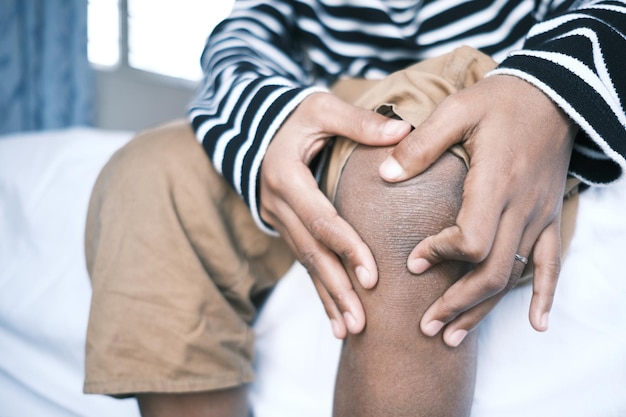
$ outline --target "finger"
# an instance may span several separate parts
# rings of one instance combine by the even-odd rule
[[[447,324],[463,313],[487,299],[505,290],[510,284],[514,263],[514,255],[518,250],[524,225],[519,223],[516,216],[507,215],[501,218],[500,227],[495,237],[493,248],[484,261],[445,291],[443,295],[434,302],[423,315],[421,322],[422,331],[428,336],[433,336],[437,333]]]
[[[449,148],[454,144],[462,142],[467,132],[467,127],[459,121],[458,113],[453,110],[449,98],[442,102],[428,118],[418,126],[404,139],[396,145],[392,152],[380,166],[379,172],[384,181],[395,182],[402,181],[412,177],[424,171],[431,165]],[[454,120],[449,119],[454,116]]]
[[[328,292],[320,279],[309,272],[309,275],[315,287],[327,315],[330,320],[333,333],[337,338],[342,339],[346,337],[347,331],[343,316],[337,305]],[[288,227],[284,229],[281,227],[279,231],[287,243],[297,255],[298,259],[300,258],[299,250],[292,237],[289,233],[286,232],[282,233],[283,230],[289,229]],[[290,226],[293,227],[291,223],[295,216],[287,220]]]
[[[320,280],[316,278],[311,277],[326,313],[330,320],[332,330],[335,337],[339,339],[344,339],[347,335],[347,328],[342,315],[336,304]]]
[[[458,347],[470,332],[474,330],[477,326],[491,311],[504,296],[509,291],[502,291],[472,308],[459,316],[445,327],[442,337],[445,344],[451,347]]]
[[[542,231],[538,238],[533,251],[534,274],[533,283],[533,295],[531,299],[529,317],[532,327],[538,331],[547,331],[549,324],[549,315],[553,302],[556,290],[561,266],[560,259],[561,253],[560,244],[560,225],[557,221],[552,223]]]
[[[301,105],[311,106],[312,111],[307,113],[316,117],[315,124],[320,126],[328,136],[344,136],[362,144],[381,146],[395,144],[406,136],[413,129],[408,122],[389,118],[375,112],[352,105],[330,94],[314,94]]]
[[[279,231],[285,238],[313,280],[332,324],[339,324],[339,330],[344,325],[350,333],[359,333],[365,327],[365,314],[358,296],[354,290],[350,279],[344,267],[336,255],[308,233],[307,229],[293,212],[283,214],[284,224]],[[342,337],[343,331],[338,331],[335,336]],[[322,291],[319,285],[323,287]]]
[[[293,191],[287,194],[286,202],[299,217],[299,223],[305,226],[309,235],[340,257],[343,262],[345,268],[352,270],[360,283],[365,288],[372,288],[376,283],[378,278],[376,263],[369,248],[354,229],[343,219],[339,216],[335,208],[317,186],[312,176],[294,175],[293,180],[285,187],[293,187]],[[316,263],[316,259],[312,258],[310,264]],[[301,192],[308,189],[306,193]]]
[[[512,262],[512,269],[510,281],[503,290],[481,302],[467,311],[462,313],[452,321],[446,325],[443,334],[443,339],[445,344],[451,347],[458,347],[467,335],[476,328],[510,290],[516,286],[526,265],[519,261]]]
[[[524,233],[518,249],[513,255],[513,260],[511,276],[506,286],[503,290],[488,298],[466,311],[461,313],[454,319],[446,325],[443,334],[444,343],[454,348],[459,345],[468,333],[475,329],[478,325],[503,297],[507,293],[517,284],[526,266],[523,260],[533,250],[533,260],[541,258],[544,260],[540,268],[544,268],[544,271],[535,277],[533,297],[531,301],[530,318],[531,323],[536,330],[541,331],[547,330],[548,324],[548,315],[552,305],[558,279],[560,250],[560,226],[557,221],[552,223],[538,234],[535,228],[527,228]],[[517,254],[521,255],[520,259],[516,258]],[[537,268],[534,273],[539,273]]]
[[[408,257],[407,266],[410,271],[415,274],[421,274],[435,264],[447,259],[470,262],[475,264],[483,261],[491,251],[506,201],[502,187],[493,175],[481,176],[480,167],[476,167],[469,171],[464,183],[463,201],[456,219],[456,224],[447,228],[436,234],[428,237],[417,244]],[[478,182],[475,178],[481,178]]]

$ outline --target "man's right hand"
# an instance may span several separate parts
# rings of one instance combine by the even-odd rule
[[[306,98],[283,124],[268,147],[260,172],[260,209],[262,218],[280,233],[309,272],[331,322],[334,335],[342,339],[349,333],[358,333],[365,327],[365,315],[360,301],[352,285],[348,274],[353,274],[364,288],[372,288],[378,280],[377,268],[370,250],[350,225],[339,217],[334,207],[319,188],[308,165],[321,150],[330,138],[337,136],[345,136],[357,142],[373,146],[384,146],[398,143],[410,132],[411,126],[406,122],[390,119],[376,113],[349,104],[329,93],[314,93]]]

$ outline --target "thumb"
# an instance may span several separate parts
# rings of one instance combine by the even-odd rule
[[[411,125],[406,121],[391,119],[376,112],[355,106],[346,102],[331,94],[310,95],[311,100],[307,104],[316,116],[326,135],[331,136],[344,136],[362,144],[373,146],[385,146],[395,144],[404,138],[412,129]]]
[[[406,180],[420,174],[433,164],[451,146],[464,140],[467,131],[465,123],[462,122],[460,117],[450,117],[451,112],[443,109],[441,104],[426,120],[395,146],[393,150],[380,166],[379,173],[384,180],[390,182],[397,182]]]

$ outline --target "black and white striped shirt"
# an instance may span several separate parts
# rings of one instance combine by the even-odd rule
[[[553,99],[580,127],[569,172],[589,184],[607,184],[623,177],[626,161],[626,1],[524,0],[313,0],[238,0],[231,15],[212,32],[202,57],[205,79],[188,112],[196,133],[215,166],[249,206],[258,225],[271,233],[258,214],[258,173],[269,142],[284,120],[307,95],[327,87],[340,76],[379,78],[423,59],[443,54],[461,45],[472,46],[494,57],[500,64],[493,73],[514,75],[532,83]]]

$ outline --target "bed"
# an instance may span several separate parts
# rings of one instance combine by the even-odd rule
[[[83,227],[90,190],[100,169],[112,153],[130,139],[133,133],[85,128],[75,128],[48,132],[16,134],[0,137],[0,416],[139,416],[135,401],[82,394],[84,343],[90,295],[90,288],[83,257]],[[626,185],[622,183],[607,188],[590,190],[581,195],[579,219],[570,251],[564,263],[549,332],[542,334],[532,331],[526,317],[531,290],[527,287],[511,291],[479,329],[478,375],[472,417],[626,416],[626,276],[622,262],[626,247]],[[256,357],[258,378],[250,393],[255,417],[330,417],[335,373],[341,343],[333,338],[319,299],[302,266],[295,264],[276,288],[255,324],[258,339]]]

